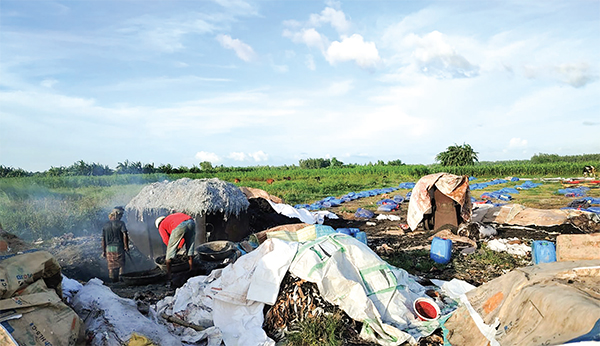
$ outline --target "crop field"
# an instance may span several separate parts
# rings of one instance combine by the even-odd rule
[[[292,205],[310,203],[329,197],[337,197],[350,192],[358,192],[378,188],[396,187],[402,182],[415,182],[424,175],[442,172],[478,177],[472,182],[483,182],[498,178],[514,177],[541,182],[543,178],[576,177],[581,175],[582,163],[566,163],[522,164],[511,164],[452,167],[413,165],[389,166],[363,166],[315,169],[283,168],[265,168],[199,173],[173,174],[116,174],[104,176],[38,176],[0,179],[0,223],[4,229],[28,241],[59,236],[65,233],[72,233],[77,236],[97,233],[105,220],[107,212],[114,206],[127,204],[147,183],[186,177],[196,179],[216,177],[243,186],[259,188],[284,199],[285,203]],[[554,181],[544,181],[541,186],[512,195],[512,202],[538,208],[562,208],[574,199],[557,192],[564,187],[558,178]],[[519,185],[519,181],[472,191],[473,197],[479,199],[482,193]],[[344,208],[344,212],[354,212],[357,207],[376,208],[374,199],[367,199]],[[600,190],[592,187],[586,194],[591,197],[600,197]],[[411,190],[401,189],[396,192],[405,196]],[[267,179],[274,179],[270,185]]]

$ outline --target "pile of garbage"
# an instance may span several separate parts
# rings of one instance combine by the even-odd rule
[[[344,326],[344,339],[348,341],[360,342],[359,334],[363,324],[353,320],[343,311],[338,307],[325,300],[320,294],[316,284],[296,277],[288,272],[285,276],[280,286],[279,294],[275,303],[266,312],[263,327],[268,336],[274,340],[279,341],[285,338],[286,334],[297,330],[302,322],[310,319],[314,319],[324,315],[335,315],[339,317]]]

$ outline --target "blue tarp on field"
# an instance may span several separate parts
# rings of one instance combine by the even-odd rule
[[[495,185],[507,183],[508,181],[504,179],[494,179],[494,180],[487,182],[481,183],[477,183],[470,185],[470,190],[475,190],[487,188],[487,187]]]
[[[591,190],[589,188],[584,186],[579,186],[581,187],[571,188],[560,189],[559,188],[558,193],[562,194],[566,197],[581,197],[586,196],[587,192],[587,191]]]
[[[530,181],[527,181],[523,183],[523,184],[514,186],[516,189],[520,189],[524,190],[534,188],[543,184],[539,183],[534,183]]]

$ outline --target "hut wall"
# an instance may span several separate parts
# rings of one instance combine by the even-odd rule
[[[233,242],[237,242],[241,241],[250,234],[249,223],[249,217],[247,212],[242,212],[239,216],[231,215],[225,220],[223,213],[216,213],[207,215],[206,220],[206,232],[209,233],[208,241],[224,240],[228,240]]]
[[[195,217],[196,227],[196,247],[207,241],[222,240],[229,240],[235,242],[239,242],[249,235],[249,218],[247,212],[242,212],[240,216],[230,215],[226,221],[223,213],[217,213]],[[152,215],[144,214],[143,221],[133,218],[128,219],[126,223],[133,244],[144,254],[153,260],[160,256],[166,255],[166,246],[163,242],[157,229],[154,224],[155,220],[159,215]],[[207,240],[207,232],[210,232],[210,236]]]
[[[166,245],[163,243],[157,228],[155,226],[154,222],[157,217],[146,215],[145,214],[143,222],[137,219],[127,221],[127,226],[131,240],[136,247],[144,254],[153,260],[160,256],[165,255],[166,251]]]

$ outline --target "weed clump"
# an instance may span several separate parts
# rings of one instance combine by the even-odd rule
[[[290,331],[286,338],[286,345],[291,346],[321,346],[325,345],[332,346],[339,346],[343,345],[344,339],[344,326],[341,314],[325,314],[305,319],[294,326],[295,330]]]

